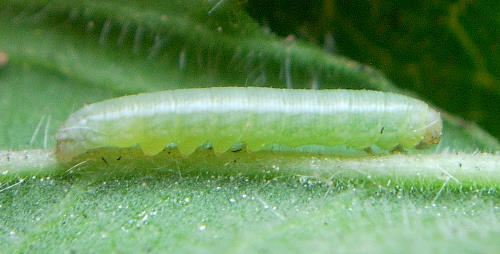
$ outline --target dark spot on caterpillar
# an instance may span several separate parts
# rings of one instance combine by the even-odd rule
[[[10,154],[7,154],[7,161],[10,161]]]
[[[384,127],[382,127],[380,131],[380,134],[383,134],[384,130]]]
[[[236,153],[241,151],[244,149],[242,147],[238,147],[233,149],[232,148],[231,152]]]
[[[374,155],[374,153],[372,149],[370,148],[372,147],[367,147],[363,149],[367,154]]]
[[[120,156],[116,159],[117,161],[121,160],[122,157]]]
[[[107,166],[108,164],[107,160],[103,157],[101,157],[101,159]]]
[[[459,162],[459,167],[461,168],[462,167],[462,163]]]
[[[244,144],[237,144],[233,146],[230,149],[231,152],[235,153],[243,151],[245,148],[246,150],[246,145]]]
[[[395,146],[390,152],[393,153],[405,153],[405,152],[404,148],[400,145]]]

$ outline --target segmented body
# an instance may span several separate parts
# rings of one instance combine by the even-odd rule
[[[183,154],[190,154],[203,143],[210,142],[216,152],[224,152],[237,142],[245,143],[250,151],[258,150],[269,144],[281,144],[292,147],[311,145],[333,146],[342,145],[356,149],[363,149],[373,145],[388,150],[398,146],[407,148],[438,143],[441,133],[442,124],[438,113],[432,109],[425,103],[409,97],[392,93],[358,90],[305,90],[262,88],[228,88],[183,89],[128,96],[88,105],[71,115],[56,136],[57,142],[57,153],[60,159],[67,160],[90,149],[102,147],[125,147],[140,145],[145,154],[153,155],[159,152],[168,144],[175,143]]]

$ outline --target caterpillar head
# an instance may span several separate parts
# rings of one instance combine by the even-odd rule
[[[440,116],[440,113],[432,109],[429,109],[428,114],[427,112],[425,131],[423,137],[421,141],[416,147],[418,149],[424,149],[437,144],[440,142],[442,135],[442,120]]]
[[[62,162],[67,162],[71,161],[74,157],[80,154],[85,152],[86,149],[84,147],[81,142],[72,138],[67,135],[63,129],[60,129],[56,136],[57,143],[56,148],[56,155],[58,160]]]
[[[83,153],[87,150],[88,140],[91,135],[92,129],[86,126],[87,120],[84,118],[79,120],[74,117],[70,117],[62,127],[58,131],[56,134],[56,139],[57,143],[56,148],[56,153],[57,159],[61,162],[68,162],[77,156]]]

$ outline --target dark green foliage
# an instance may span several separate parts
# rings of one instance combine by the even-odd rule
[[[414,91],[441,107],[449,111],[475,121],[498,137],[500,137],[500,53],[499,43],[500,39],[498,14],[500,10],[500,2],[495,0],[479,1],[369,1],[362,0],[348,1],[319,0],[315,1],[272,1],[250,0],[247,6],[250,13],[273,31],[284,36],[292,34],[317,44],[324,44],[330,35],[334,38],[336,53],[347,56],[380,69],[398,86]]]

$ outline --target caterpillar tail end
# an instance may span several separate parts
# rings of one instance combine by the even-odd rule
[[[431,146],[436,145],[440,142],[442,135],[442,131],[443,125],[440,113],[432,109],[430,109],[427,114],[425,131],[423,137],[421,141],[416,147],[418,149],[425,149]]]

